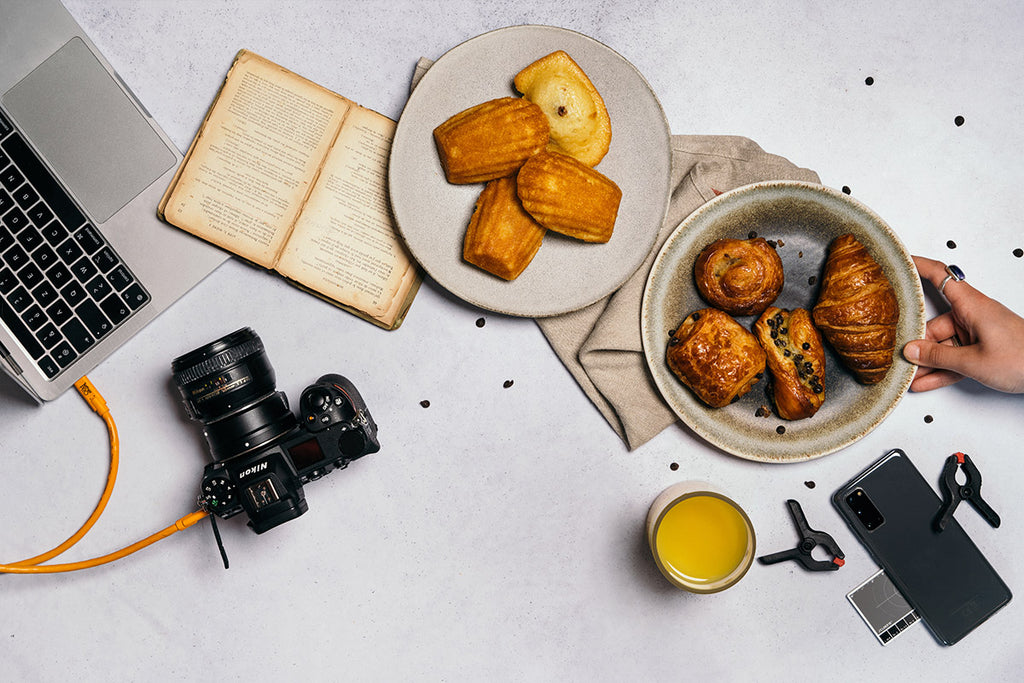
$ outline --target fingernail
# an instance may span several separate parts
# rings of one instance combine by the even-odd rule
[[[904,357],[909,361],[915,363],[920,359],[920,350],[919,345],[915,342],[911,342],[905,345],[903,352]]]

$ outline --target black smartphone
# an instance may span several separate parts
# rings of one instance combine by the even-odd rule
[[[933,524],[943,502],[902,450],[893,449],[833,494],[833,503],[846,522],[940,642],[951,646],[1012,599],[1010,590],[954,517],[942,532],[934,531]]]

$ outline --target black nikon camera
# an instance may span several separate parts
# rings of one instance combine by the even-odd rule
[[[201,421],[214,462],[205,467],[199,503],[207,511],[225,519],[245,510],[251,527],[258,535],[307,511],[303,485],[380,448],[375,424],[360,394],[346,377],[327,373],[301,393],[299,419],[290,411],[285,393],[276,390],[275,375],[260,338],[249,328],[243,328],[173,360],[172,373],[190,419]]]

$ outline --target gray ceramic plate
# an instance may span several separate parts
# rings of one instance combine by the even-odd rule
[[[867,207],[847,195],[819,185],[780,181],[747,185],[715,198],[686,218],[665,243],[655,261],[646,286],[642,310],[642,333],[646,359],[660,392],[677,415],[700,436],[721,449],[747,459],[773,463],[802,461],[832,453],[853,443],[881,423],[908,389],[916,369],[898,352],[907,341],[924,337],[924,304],[921,285],[909,253],[885,222]],[[664,357],[669,335],[690,312],[707,306],[696,289],[692,269],[697,256],[707,244],[722,237],[745,238],[753,231],[769,240],[777,240],[785,274],[785,285],[774,305],[784,308],[813,307],[830,242],[847,231],[855,235],[882,267],[895,288],[900,309],[894,365],[881,384],[862,386],[842,367],[831,349],[826,348],[826,400],[812,418],[795,421],[756,416],[759,406],[773,406],[766,390],[768,381],[760,380],[746,396],[726,408],[713,409],[700,402],[669,370]],[[750,330],[755,318],[744,317],[737,319]]]
[[[523,316],[549,316],[579,309],[613,292],[638,268],[653,247],[668,205],[670,174],[669,128],[662,108],[646,81],[627,60],[597,41],[577,33],[553,27],[517,26],[480,35],[450,50],[427,71],[410,96],[395,132],[389,168],[390,199],[397,225],[410,250],[429,275],[454,295],[478,306],[502,313]],[[596,168],[621,186],[623,195],[613,235],[608,244],[588,244],[550,232],[534,260],[516,281],[507,282],[462,261],[462,239],[483,184],[457,186],[446,182],[432,135],[433,129],[455,113],[490,99],[518,95],[511,82],[517,72],[535,60],[562,48],[582,67],[603,96],[614,129],[610,151]]]

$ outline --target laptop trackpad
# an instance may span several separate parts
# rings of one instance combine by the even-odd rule
[[[4,95],[3,103],[28,137],[97,222],[102,223],[175,164],[175,156],[81,39],[73,38]]]

